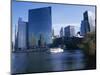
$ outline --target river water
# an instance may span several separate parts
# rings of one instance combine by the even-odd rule
[[[72,51],[68,50],[63,51],[65,52],[58,53],[42,52],[26,52],[12,53],[11,64],[11,72],[14,73],[32,73],[45,72],[49,72],[62,71],[77,70],[85,69],[86,63],[86,59],[83,57],[85,56],[83,52],[81,51],[83,50],[74,50]]]

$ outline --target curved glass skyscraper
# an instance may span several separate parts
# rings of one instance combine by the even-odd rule
[[[91,32],[95,31],[95,27],[96,23],[95,25],[96,21],[95,23],[95,17],[92,12],[88,11],[85,11],[83,14],[83,20],[81,22],[81,35],[84,36],[87,32]]]

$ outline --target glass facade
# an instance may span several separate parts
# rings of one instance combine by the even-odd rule
[[[84,36],[87,32],[91,32],[95,30],[95,18],[92,12],[88,11],[85,11],[83,14],[83,19],[81,23],[81,35]]]
[[[51,7],[46,7],[42,8],[34,9],[29,10],[29,14],[28,17],[29,15],[28,20],[29,20],[28,29],[29,30],[28,33],[28,38],[29,48],[33,48],[34,46],[38,46],[40,42],[41,43],[50,44],[51,42],[52,32],[52,28],[51,13]]]
[[[75,27],[73,26],[68,26],[64,28],[64,31],[65,37],[71,37],[75,36]]]
[[[18,46],[17,44],[18,48],[22,49],[26,49],[27,47],[27,27],[28,23],[21,20],[23,19],[19,18],[18,23],[18,29],[17,36]]]
[[[64,36],[63,31],[63,27],[61,27],[60,32],[60,37],[63,37]]]

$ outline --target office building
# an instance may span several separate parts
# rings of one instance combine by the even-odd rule
[[[73,26],[68,26],[64,28],[64,36],[67,37],[71,37],[75,36],[75,27]]]
[[[17,38],[16,43],[18,44],[16,44],[18,49],[27,49],[27,43],[28,45],[27,38],[28,33],[27,35],[28,30],[27,29],[28,23],[23,21],[22,22],[22,18],[19,18],[18,23],[18,30],[16,40]]]
[[[89,11],[85,11],[83,14],[83,20],[81,22],[81,28],[80,29],[81,33],[79,33],[83,36],[88,32],[96,31],[95,30],[95,17],[92,12]]]
[[[42,35],[44,40],[42,42],[43,45],[43,42],[47,44],[50,44],[52,40],[52,29],[51,14],[51,7],[43,7],[45,8],[41,8],[33,9],[29,10],[28,21],[29,21],[28,26],[28,40],[29,48],[34,48],[32,47],[37,46],[41,43],[39,43],[40,37]]]
[[[61,27],[60,32],[60,37],[63,37],[64,35],[63,27]]]

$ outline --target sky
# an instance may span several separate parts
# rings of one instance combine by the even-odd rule
[[[64,4],[57,4],[45,3],[41,3],[27,2],[13,1],[12,4],[12,27],[13,29],[12,30],[14,34],[15,26],[16,25],[18,25],[18,19],[20,16],[23,20],[24,21],[28,21],[28,11],[29,9],[33,9],[45,7],[51,6],[52,8],[52,28],[54,29],[55,33],[55,35],[58,35],[61,27],[65,27],[69,25],[75,26],[76,32],[80,30],[80,26],[81,22],[83,19],[83,14],[86,10],[89,11],[93,12],[95,15],[95,6],[82,5],[78,5]]]

